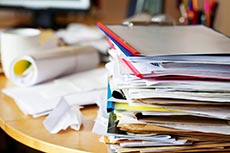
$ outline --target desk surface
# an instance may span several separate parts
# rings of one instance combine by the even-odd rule
[[[68,129],[57,134],[50,134],[45,128],[42,123],[45,117],[36,118],[32,118],[31,116],[24,115],[17,106],[16,104],[10,97],[6,96],[2,93],[0,93],[0,127],[10,136],[16,140],[28,146],[41,151],[46,152],[66,152],[64,153],[73,152],[98,152],[102,153],[107,151],[106,145],[100,142],[99,141],[100,136],[92,133],[92,128],[94,124],[94,120],[97,114],[97,110],[98,110],[97,106],[88,106],[82,109],[83,119],[83,124],[80,131],[75,131],[71,129]],[[9,86],[13,85],[6,79],[4,75],[0,74],[0,89]]]

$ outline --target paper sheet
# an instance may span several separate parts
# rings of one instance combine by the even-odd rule
[[[108,123],[108,117],[107,110],[106,101],[105,103],[107,96],[107,94],[103,94],[104,95],[99,96],[99,98],[97,102],[97,104],[99,107],[99,109],[97,117],[95,120],[95,123],[92,130],[95,133],[101,135],[106,135],[107,131]],[[107,89],[106,92],[107,93]]]
[[[156,125],[160,126],[167,127],[174,129],[184,130],[193,131],[197,131],[207,133],[212,133],[223,134],[230,135],[230,126],[228,125],[219,126],[217,125],[191,125],[180,123],[173,124],[167,123],[158,124],[160,123],[155,123],[151,125]],[[119,124],[146,124],[146,125],[148,124],[142,121],[139,121],[135,118],[130,116],[124,116],[119,120]]]
[[[13,98],[23,112],[28,115],[32,115],[33,117],[37,117],[48,114],[58,103],[61,97],[66,98],[66,101],[71,105],[76,105],[74,104],[82,105],[95,104],[99,96],[106,93],[106,72],[105,68],[100,68],[78,73],[70,75],[72,76],[67,76],[68,79],[63,78],[57,81],[53,81],[34,86],[28,87],[16,87],[6,88],[2,90],[3,93]],[[82,84],[75,84],[71,82],[74,82],[79,82],[80,79]],[[85,85],[88,88],[84,88]],[[83,87],[83,89],[80,88]]]
[[[195,63],[186,63],[166,62],[154,62],[152,61],[148,63],[143,63],[131,62],[132,65],[142,74],[144,78],[162,76],[172,75],[187,76],[195,76],[207,78],[224,78],[229,79],[230,75],[229,71],[230,69],[230,65],[225,64],[216,64],[210,63],[212,64],[202,63],[203,64]]]
[[[67,44],[70,45],[90,45],[98,49],[101,53],[106,54],[107,50],[109,47],[109,45],[107,43],[103,33],[98,29],[94,26],[89,26],[81,24],[76,23],[72,23],[68,25],[66,29],[61,29],[56,32],[56,36],[61,39]]]
[[[178,91],[161,90],[147,89],[129,89],[128,93],[125,93],[128,98],[133,99],[152,98],[163,98],[182,99],[193,100],[202,101],[219,102],[219,103],[224,102],[230,102],[230,93],[220,93],[202,92],[196,92]]]

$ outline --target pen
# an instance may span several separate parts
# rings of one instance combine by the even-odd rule
[[[198,5],[198,1],[196,0],[192,0],[192,3],[194,15],[193,23],[196,24],[200,23],[199,22],[198,15],[199,17]]]
[[[180,12],[182,17],[178,20],[180,20],[180,23],[182,23],[186,25],[188,24],[188,16],[186,11],[185,6],[182,2],[179,6]]]
[[[210,10],[211,12],[210,7],[209,0],[205,0],[204,2],[204,6],[205,18],[205,25],[209,27],[210,27],[211,24],[210,23],[211,17]]]
[[[187,10],[190,23],[191,24],[196,24],[195,18],[195,14],[193,6],[192,0],[188,0],[188,5],[187,3],[188,9],[189,10]]]
[[[210,25],[212,29],[214,22],[215,18],[218,5],[219,4],[215,1],[212,1],[210,5],[212,6],[210,6],[211,10],[211,22],[210,20],[211,24],[210,22],[211,25]]]
[[[192,0],[193,9],[194,11],[198,11],[198,1],[196,0]]]

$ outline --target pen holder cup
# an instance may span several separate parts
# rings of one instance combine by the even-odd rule
[[[31,28],[14,28],[12,29],[8,29],[2,32],[1,35],[1,58],[3,70],[7,78],[8,76],[9,78],[9,71],[11,62],[17,57],[20,56],[25,55],[32,52],[36,48],[40,46],[40,30]]]

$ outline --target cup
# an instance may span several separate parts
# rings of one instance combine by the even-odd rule
[[[1,33],[1,55],[2,67],[6,77],[10,78],[9,77],[10,66],[12,62],[15,58],[28,54],[29,54],[35,50],[40,46],[40,30],[31,28],[14,28],[5,30]]]

